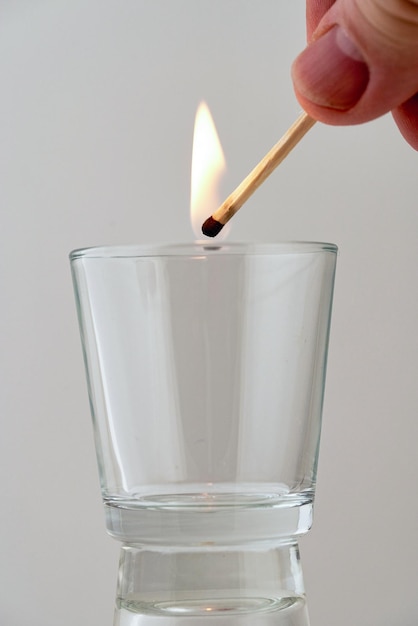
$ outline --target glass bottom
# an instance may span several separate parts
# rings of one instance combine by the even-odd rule
[[[155,493],[142,493],[130,498],[105,500],[107,531],[124,543],[121,555],[114,626],[204,626],[210,618],[213,626],[309,626],[297,540],[297,536],[308,531],[312,520],[312,493],[294,494],[285,489],[269,489],[270,485],[259,485],[238,491],[229,485],[205,490],[202,486],[185,485],[183,491],[170,494],[162,489]]]
[[[257,485],[257,489],[244,485],[239,485],[243,490],[239,492],[228,490],[228,485],[224,485],[223,490],[216,486],[216,491],[203,484],[194,492],[188,484],[189,491],[170,493],[147,493],[128,498],[107,498],[104,502],[107,531],[121,542],[163,546],[224,545],[244,544],[252,542],[266,541],[279,543],[305,533],[311,528],[313,497],[312,492],[290,493],[284,488],[272,490],[270,485]]]

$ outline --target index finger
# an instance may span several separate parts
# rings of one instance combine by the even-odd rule
[[[335,2],[337,0],[306,0],[306,16],[307,38],[308,42],[311,41],[313,32],[315,31],[320,21],[324,15]]]

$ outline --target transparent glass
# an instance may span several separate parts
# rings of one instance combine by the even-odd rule
[[[319,243],[285,243],[266,245],[196,243],[183,245],[90,248],[72,252],[71,260],[94,427],[97,456],[108,532],[123,543],[115,624],[131,626],[150,623],[150,619],[181,619],[233,616],[240,621],[249,615],[263,615],[264,624],[308,625],[297,537],[309,530],[312,520],[336,254],[335,245]]]

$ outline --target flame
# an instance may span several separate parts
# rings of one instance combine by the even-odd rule
[[[218,207],[220,203],[220,192],[219,188],[222,177],[226,170],[226,162],[220,141],[209,109],[205,102],[201,102],[198,108],[195,120],[193,144],[191,176],[191,221],[193,230],[197,238],[201,238],[201,225]]]

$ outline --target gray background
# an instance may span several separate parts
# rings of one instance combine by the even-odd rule
[[[76,247],[99,244],[193,240],[188,213],[193,119],[198,102],[204,97],[212,110],[228,163],[225,192],[232,190],[294,120],[299,110],[288,75],[291,62],[304,45],[304,0],[2,0],[0,4],[0,148],[1,410],[0,623],[9,626],[103,626],[112,622],[119,545],[105,534],[67,252]],[[405,144],[388,116],[360,128],[334,128],[317,125],[234,219],[231,240],[311,239],[332,241],[340,246],[330,351],[315,523],[312,531],[301,543],[312,626],[417,626],[416,582],[418,578],[416,481],[418,318],[417,249],[418,245],[417,154]]]

